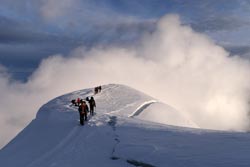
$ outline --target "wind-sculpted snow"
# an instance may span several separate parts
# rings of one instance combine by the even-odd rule
[[[143,110],[141,112],[138,116],[137,118],[150,121],[164,124],[180,126],[187,127],[200,128],[190,119],[189,119],[185,113],[178,111],[171,107],[163,103],[157,102],[159,103],[153,103]]]
[[[151,105],[157,102],[158,101],[152,100],[147,102],[146,102],[139,107],[130,115],[128,116],[131,117],[138,116],[140,114],[147,108]]]
[[[126,86],[112,84],[103,86],[102,92],[94,95],[97,105],[96,114],[90,118],[83,127],[79,125],[79,118],[77,108],[69,104],[71,100],[79,97],[83,99],[88,96],[93,96],[93,89],[86,89],[67,94],[59,97],[49,102],[41,107],[36,117],[19,135],[0,151],[0,165],[6,167],[14,167],[18,166],[27,167],[66,167],[77,166],[94,167],[98,166],[109,167],[126,167],[130,166],[155,167],[163,167],[170,166],[181,167],[188,166],[197,167],[204,166],[202,167],[218,166],[222,167],[249,166],[250,162],[249,157],[250,151],[247,149],[250,143],[250,134],[246,133],[236,133],[187,128],[181,126],[198,127],[181,112],[153,98]]]

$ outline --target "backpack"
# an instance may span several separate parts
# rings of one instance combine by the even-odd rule
[[[90,106],[94,107],[95,106],[95,102],[94,99],[90,99],[89,103],[90,105]]]
[[[78,108],[78,111],[81,112],[82,112],[82,108],[81,104]]]

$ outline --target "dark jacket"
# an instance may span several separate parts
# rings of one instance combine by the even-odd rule
[[[89,99],[89,104],[91,108],[96,107],[96,105],[95,101],[93,97],[91,97],[90,101]]]

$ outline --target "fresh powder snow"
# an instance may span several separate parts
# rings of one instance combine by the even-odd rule
[[[183,113],[164,103],[143,93],[123,85],[111,84],[102,87],[102,92],[94,95],[93,88],[78,91],[61,96],[50,101],[40,108],[35,119],[20,133],[8,144],[0,151],[0,165],[4,167],[73,167],[77,166],[88,167],[131,167],[135,166],[148,167],[231,167],[250,167],[250,134],[242,132],[231,132],[200,129],[194,122]],[[87,121],[84,126],[79,126],[79,115],[77,107],[71,105],[71,100],[79,97],[83,99],[90,96],[94,96],[97,106],[96,111],[94,116],[89,116]]]

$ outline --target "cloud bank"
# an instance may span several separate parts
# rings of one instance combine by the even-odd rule
[[[3,146],[34,117],[39,107],[50,99],[65,93],[102,84],[115,83],[125,84],[140,90],[183,112],[196,124],[202,128],[225,130],[245,131],[249,130],[249,118],[250,62],[239,57],[231,55],[204,35],[194,32],[190,27],[182,25],[177,15],[166,15],[157,22],[157,29],[152,33],[146,34],[139,44],[133,47],[104,47],[98,46],[90,50],[85,49],[82,47],[74,49],[67,58],[61,55],[54,55],[42,61],[39,67],[29,79],[27,83],[18,83],[11,81],[10,77],[5,72],[1,72],[0,83],[0,89],[2,97],[0,103],[0,121],[2,129],[0,143]]]

